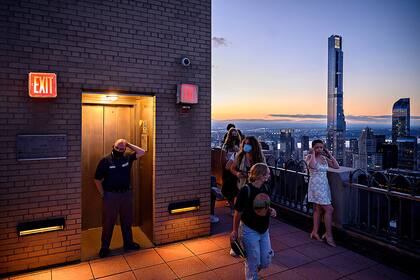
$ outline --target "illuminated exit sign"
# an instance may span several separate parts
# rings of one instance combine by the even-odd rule
[[[177,90],[177,103],[188,104],[197,104],[198,102],[198,87],[197,85],[189,84],[179,84]]]
[[[57,97],[57,81],[55,73],[34,73],[30,72],[29,75],[29,96],[36,98],[53,98]]]

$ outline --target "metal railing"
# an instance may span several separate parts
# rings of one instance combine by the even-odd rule
[[[344,203],[334,207],[341,207],[346,217],[342,222],[343,230],[348,230],[398,247],[416,254],[420,255],[420,181],[406,176],[398,175],[392,175],[381,172],[367,173],[360,169],[350,172],[350,179],[343,183],[345,187],[334,191],[344,191]],[[305,161],[290,159],[286,161],[280,158],[275,161],[274,166],[269,166],[271,173],[271,198],[273,204],[284,209],[310,218],[313,213],[312,203],[308,203],[307,198],[308,185],[310,176],[308,167]],[[220,165],[212,163],[212,173],[221,175]],[[218,150],[214,150],[213,160],[217,160]]]
[[[400,247],[418,254],[420,253],[420,209],[419,182],[400,175],[392,176],[380,172],[376,172],[369,174],[359,169],[351,172],[349,180],[346,184],[349,188],[349,196],[347,200],[348,220],[344,227],[357,232]]]
[[[309,170],[305,160],[298,161],[290,159],[281,165],[283,159],[279,158],[276,162],[275,166],[270,166],[271,176],[271,186],[272,196],[271,194],[272,203],[278,206],[297,212],[306,216],[311,216],[313,212],[312,204],[307,202],[307,196],[309,177]]]

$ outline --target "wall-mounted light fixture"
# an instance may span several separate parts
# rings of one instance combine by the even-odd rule
[[[17,232],[19,237],[29,235],[48,232],[55,231],[63,230],[65,225],[65,219],[63,218],[56,218],[54,219],[44,220],[19,223],[17,227]]]
[[[200,206],[200,200],[196,199],[197,200],[192,200],[176,202],[170,203],[168,206],[168,211],[170,214],[181,213],[186,212],[199,210]]]
[[[102,101],[108,102],[112,102],[118,100],[118,96],[116,95],[108,95],[100,97],[102,98]]]

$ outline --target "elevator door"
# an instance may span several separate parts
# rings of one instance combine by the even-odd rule
[[[102,201],[94,183],[94,176],[97,165],[103,156],[110,153],[116,139],[123,138],[130,142],[134,142],[134,110],[133,106],[93,105],[83,104],[82,109],[82,230],[93,228],[101,227],[102,213]],[[136,188],[136,180],[132,181],[133,188]]]

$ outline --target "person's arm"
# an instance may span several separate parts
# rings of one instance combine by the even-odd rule
[[[242,172],[237,170],[237,158],[235,158],[235,159],[231,165],[230,168],[231,173],[237,177],[238,178],[246,178],[247,176]]]
[[[231,240],[236,240],[238,237],[238,233],[239,225],[241,218],[241,213],[236,210],[234,211],[233,224],[233,228],[231,234]]]
[[[269,213],[271,217],[275,218],[277,215],[276,210],[274,208],[270,207],[269,208]]]
[[[328,149],[324,149],[325,155],[326,155],[325,157],[327,161],[329,167],[333,168],[334,169],[339,169],[339,165],[337,161],[331,154]]]
[[[312,148],[310,151],[311,153],[307,156],[306,161],[309,167],[309,168],[314,169],[316,165],[316,161],[315,152]]]
[[[132,150],[136,153],[136,158],[138,158],[144,155],[145,154],[145,150],[144,150],[137,146],[128,142],[127,141],[126,146]]]
[[[104,192],[102,184],[102,180],[100,180],[94,179],[95,184],[98,191],[101,197],[102,199],[104,195]]]
[[[95,185],[99,194],[101,194],[100,195],[102,199],[104,195],[104,191],[102,183],[104,179],[108,166],[107,162],[104,157],[98,164],[97,168],[95,172],[94,179]]]

